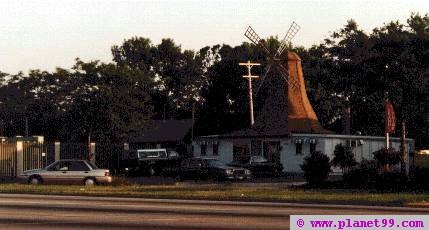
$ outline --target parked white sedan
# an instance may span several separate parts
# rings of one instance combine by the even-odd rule
[[[105,169],[98,169],[95,165],[88,161],[82,160],[62,160],[55,162],[46,167],[42,169],[31,170],[25,171],[18,176],[17,178],[30,184],[56,183],[67,184],[76,184],[93,185],[101,183],[111,183],[112,181],[109,170]]]

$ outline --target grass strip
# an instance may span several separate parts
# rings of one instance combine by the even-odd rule
[[[39,185],[13,184],[0,184],[0,193],[36,194],[53,195],[101,196],[114,197],[158,198],[183,199],[220,200],[259,201],[293,202],[302,203],[352,204],[371,205],[399,206],[414,203],[423,203],[429,200],[429,194],[421,193],[387,193],[363,191],[359,190],[309,189],[275,188],[271,187],[251,187],[225,186],[219,185],[199,187],[189,187],[169,185],[158,185],[154,186],[140,185],[104,186],[98,186],[88,187],[76,185]]]

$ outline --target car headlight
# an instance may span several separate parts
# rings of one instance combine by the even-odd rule
[[[246,168],[245,173],[246,175],[250,175],[251,173],[251,171],[247,169]]]
[[[232,175],[233,174],[233,170],[232,169],[229,169],[225,170],[225,173],[228,175]]]

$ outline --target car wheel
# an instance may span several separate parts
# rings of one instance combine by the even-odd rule
[[[178,174],[175,178],[176,181],[180,182],[184,181],[182,177],[179,175]]]
[[[36,176],[33,176],[29,178],[28,183],[34,185],[38,185],[42,183],[42,179],[40,177]]]
[[[96,183],[95,179],[91,178],[88,178],[84,180],[84,185],[88,186],[92,186],[96,184]]]

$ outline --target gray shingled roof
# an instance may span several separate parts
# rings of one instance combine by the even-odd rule
[[[164,142],[179,141],[183,140],[186,135],[188,134],[192,127],[192,119],[186,119],[184,120],[153,120],[148,122],[148,123],[142,131],[131,135],[130,140],[131,143],[138,143],[159,142]]]

